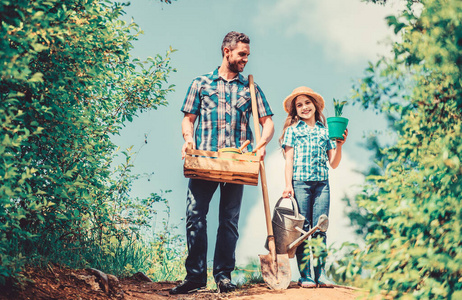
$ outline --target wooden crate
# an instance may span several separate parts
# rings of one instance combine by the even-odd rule
[[[187,178],[192,178],[220,182],[234,183],[254,186],[258,185],[258,179],[260,164],[260,155],[255,156],[242,154],[226,153],[222,153],[210,151],[198,150],[188,148],[186,151],[186,155],[184,165],[184,176]]]

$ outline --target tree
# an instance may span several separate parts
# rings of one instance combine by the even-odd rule
[[[356,251],[338,271],[339,274],[358,274],[366,270],[371,273],[370,288],[374,292],[386,291],[394,297],[433,299],[462,299],[462,245],[461,239],[462,207],[460,200],[462,189],[462,166],[460,156],[462,149],[462,75],[462,2],[455,0],[422,0],[421,11],[415,9],[414,1],[408,1],[408,7],[398,16],[391,16],[387,18],[389,24],[402,39],[393,45],[394,56],[391,60],[385,58],[368,69],[366,76],[360,83],[357,89],[356,99],[365,107],[375,107],[382,111],[388,111],[397,117],[397,143],[380,151],[385,157],[380,174],[370,176],[362,194],[357,196],[358,205],[368,211],[368,232],[366,236],[366,249],[362,252]]]
[[[167,104],[166,95],[174,86],[166,86],[168,75],[173,70],[170,63],[171,48],[164,57],[158,55],[145,61],[130,58],[129,52],[141,31],[135,23],[128,24],[119,19],[123,12],[123,4],[93,0],[61,0],[13,1],[3,0],[0,7],[1,30],[0,51],[1,74],[0,91],[0,284],[7,278],[16,276],[25,263],[45,263],[49,261],[65,263],[78,262],[85,266],[92,258],[91,250],[106,251],[115,239],[120,241],[134,233],[146,220],[153,211],[153,203],[166,201],[157,195],[137,201],[128,201],[131,162],[129,152],[125,164],[113,171],[111,164],[117,148],[111,141],[111,135],[118,134],[124,122],[130,121],[140,112]]]

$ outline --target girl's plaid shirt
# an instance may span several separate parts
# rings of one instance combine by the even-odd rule
[[[289,146],[294,148],[293,176],[293,180],[304,181],[323,181],[328,179],[328,168],[327,164],[328,158],[327,151],[336,148],[335,142],[329,139],[328,130],[320,121],[316,122],[315,127],[311,130],[305,122],[300,120],[299,122],[287,128],[283,138],[282,147]]]

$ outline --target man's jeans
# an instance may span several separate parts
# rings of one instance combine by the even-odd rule
[[[188,256],[185,263],[187,274],[185,279],[193,282],[202,283],[207,283],[207,225],[206,216],[209,210],[209,204],[216,189],[220,185],[219,221],[213,266],[213,275],[216,282],[226,278],[231,279],[231,273],[235,267],[235,250],[238,237],[238,223],[243,192],[243,185],[215,182],[196,179],[190,179],[187,197],[187,204],[186,221],[188,252]]]
[[[308,231],[317,224],[319,218],[321,214],[329,215],[330,195],[329,180],[321,181],[294,181],[293,182],[294,195],[298,203],[300,214],[305,217],[305,222],[303,227],[304,231]],[[309,253],[307,256],[303,253],[308,241],[304,240],[298,247],[296,251],[297,260],[302,278],[302,280],[310,275],[309,265]],[[318,230],[313,235],[313,237],[322,237],[325,244],[326,242],[326,233]]]

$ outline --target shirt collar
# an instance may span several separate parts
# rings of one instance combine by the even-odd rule
[[[300,120],[299,120],[296,125],[296,127],[303,126],[308,126],[304,121]],[[325,128],[325,127],[320,121],[316,121],[315,125],[315,129],[317,127]]]
[[[238,75],[229,82],[236,80],[240,81],[242,84],[246,85],[248,81],[248,78],[244,76],[240,73],[238,73]],[[212,75],[212,80],[216,81],[220,79],[226,80],[224,78],[219,75],[218,71],[219,67],[217,67],[214,71]]]

